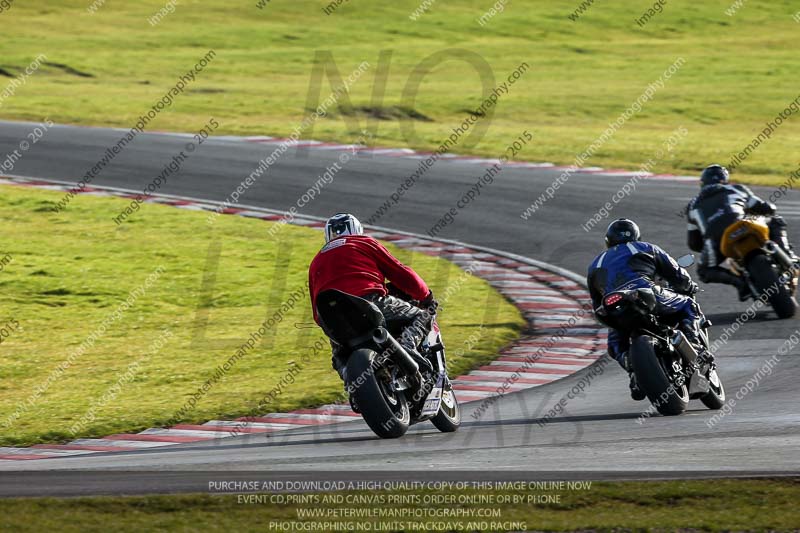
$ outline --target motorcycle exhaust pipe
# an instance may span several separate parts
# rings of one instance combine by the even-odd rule
[[[692,365],[694,364],[698,356],[697,352],[690,342],[688,340],[682,331],[677,331],[671,340],[671,343],[687,364]]]
[[[791,259],[785,251],[778,246],[775,242],[771,241],[766,241],[765,246],[766,250],[777,259],[778,263],[785,269],[788,270],[793,268],[793,264]]]
[[[417,375],[419,371],[419,366],[397,340],[393,338],[385,328],[377,328],[373,334],[373,341],[378,345],[385,348],[391,348],[394,352],[398,364],[406,371],[408,375],[413,376]]]

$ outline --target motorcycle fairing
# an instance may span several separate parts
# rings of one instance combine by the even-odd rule
[[[441,405],[446,376],[445,363],[443,356],[443,350],[438,350],[436,356],[436,368],[438,375],[434,386],[426,398],[419,419],[426,419],[435,416],[438,412]],[[430,331],[427,338],[428,347],[441,343],[441,338],[439,334],[438,327],[434,330]]]
[[[698,370],[695,370],[690,379],[688,390],[691,397],[694,397],[705,394],[710,390],[710,380]]]
[[[720,244],[720,250],[724,256],[733,258],[739,260],[743,259],[754,250],[762,248],[769,239],[769,229],[767,225],[760,221],[748,219],[744,219],[736,222],[725,229]]]

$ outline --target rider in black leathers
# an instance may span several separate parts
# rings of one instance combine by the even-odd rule
[[[698,196],[690,201],[686,210],[688,221],[688,245],[691,250],[702,253],[697,269],[700,280],[706,283],[721,283],[736,286],[740,301],[745,301],[752,295],[746,281],[720,265],[726,259],[721,252],[720,244],[724,231],[747,214],[760,215],[772,217],[768,223],[770,238],[792,257],[793,253],[787,237],[785,220],[775,215],[776,209],[775,205],[756,196],[746,186],[729,183],[729,171],[720,165],[710,165],[701,174],[701,190]]]

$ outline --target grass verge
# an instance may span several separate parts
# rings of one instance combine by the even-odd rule
[[[64,193],[6,186],[0,197],[0,217],[6,227],[0,257],[0,409],[1,445],[25,445],[136,430],[177,422],[197,423],[216,418],[230,418],[248,414],[284,379],[280,393],[263,405],[264,412],[276,412],[333,401],[341,392],[341,383],[330,365],[330,355],[324,335],[313,323],[305,287],[308,264],[322,243],[320,231],[287,225],[270,237],[267,222],[239,217],[221,216],[210,227],[207,214],[148,203],[119,227],[112,220],[130,201],[122,199],[76,196],[67,210],[56,214],[51,209]],[[449,285],[459,283],[441,313],[441,324],[448,347],[452,376],[488,359],[518,334],[524,322],[518,310],[482,280],[468,275],[448,261],[388,247],[424,276],[436,294],[443,294]],[[292,293],[303,290],[303,295],[276,325],[223,375],[216,373],[267,317],[290,302]],[[309,353],[313,356],[294,374],[287,371]],[[218,376],[202,395],[203,383]]]
[[[253,497],[197,495],[55,499],[49,498],[0,500],[0,528],[17,532],[51,530],[70,532],[106,531],[112,522],[116,531],[254,531],[517,531],[521,530],[572,531],[626,531],[651,529],[665,531],[792,531],[800,521],[800,512],[796,504],[800,491],[800,481],[796,479],[744,479],[691,481],[591,483],[590,489],[545,491],[458,490],[405,492],[345,492],[342,503],[325,503],[336,498],[336,493],[309,495],[295,493],[285,495],[282,503],[269,503],[269,495],[260,502]],[[497,516],[469,518],[430,514],[416,519],[415,514],[467,510],[486,510]],[[348,518],[342,510],[357,512],[399,510],[394,518]],[[310,510],[328,518],[299,518]],[[409,503],[415,497],[432,503]],[[387,503],[364,504],[382,499]],[[285,503],[290,499],[307,503]],[[539,503],[545,495],[549,503]]]
[[[289,135],[308,112],[310,88],[320,89],[310,76],[319,51],[330,52],[343,78],[365,60],[371,67],[350,89],[350,106],[342,101],[302,137],[344,141],[357,139],[374,125],[374,144],[434,149],[482,102],[480,77],[473,67],[451,57],[422,77],[418,91],[403,96],[409,80],[419,78],[421,61],[445,49],[458,48],[479,54],[499,84],[524,61],[529,69],[499,100],[493,116],[478,123],[491,125],[482,139],[462,138],[452,151],[499,157],[527,129],[535,137],[515,158],[570,164],[679,57],[686,62],[608,142],[603,143],[584,164],[635,169],[649,160],[673,131],[684,126],[689,135],[653,163],[654,172],[694,172],[712,162],[727,163],[750,143],[774,117],[799,96],[794,76],[797,5],[790,0],[743,6],[730,16],[731,0],[673,0],[638,24],[649,5],[636,6],[621,0],[600,2],[574,17],[580,1],[540,3],[532,10],[525,5],[477,0],[429,3],[420,15],[420,0],[403,0],[391,3],[347,2],[326,15],[326,1],[257,2],[167,2],[175,8],[153,26],[147,21],[166,6],[163,0],[102,4],[92,13],[84,1],[54,0],[44,8],[30,2],[18,2],[3,14],[5,34],[0,46],[0,89],[42,53],[46,63],[2,101],[2,117],[131,128],[209,49],[218,55],[148,128],[194,132],[205,126],[211,116],[221,123],[216,133]],[[736,177],[752,183],[779,184],[799,165],[794,155],[800,124],[793,114],[737,168]],[[372,101],[380,49],[393,50],[383,100]],[[321,99],[331,93],[328,79],[321,82]],[[478,22],[494,8],[495,14]]]

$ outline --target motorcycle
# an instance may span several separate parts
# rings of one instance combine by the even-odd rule
[[[767,299],[779,318],[789,318],[795,315],[798,305],[795,299],[798,282],[798,265],[776,242],[769,240],[769,229],[763,217],[747,217],[729,226],[723,234],[720,244],[720,251],[728,258],[729,268],[735,273],[745,278],[753,295]]]
[[[410,425],[429,420],[442,432],[455,432],[461,424],[461,410],[446,371],[444,346],[435,315],[431,315],[428,331],[418,350],[425,360],[419,362],[401,346],[394,336],[400,333],[388,330],[382,313],[372,302],[337,290],[328,290],[317,295],[317,312],[323,323],[326,334],[345,349],[338,356],[346,361],[347,390],[350,395],[351,405],[357,410],[374,433],[381,438],[398,438],[405,434]]]
[[[714,365],[701,360],[696,350],[676,324],[667,324],[655,315],[656,293],[660,288],[623,288],[605,294],[596,314],[603,323],[618,330],[630,332],[631,340],[628,354],[639,387],[659,413],[667,416],[683,414],[691,399],[699,399],[709,409],[721,409],[725,401],[725,389]],[[708,332],[711,322],[703,317],[700,326],[700,337],[705,349],[709,347]],[[678,263],[684,268],[694,263],[692,255],[680,257]]]

